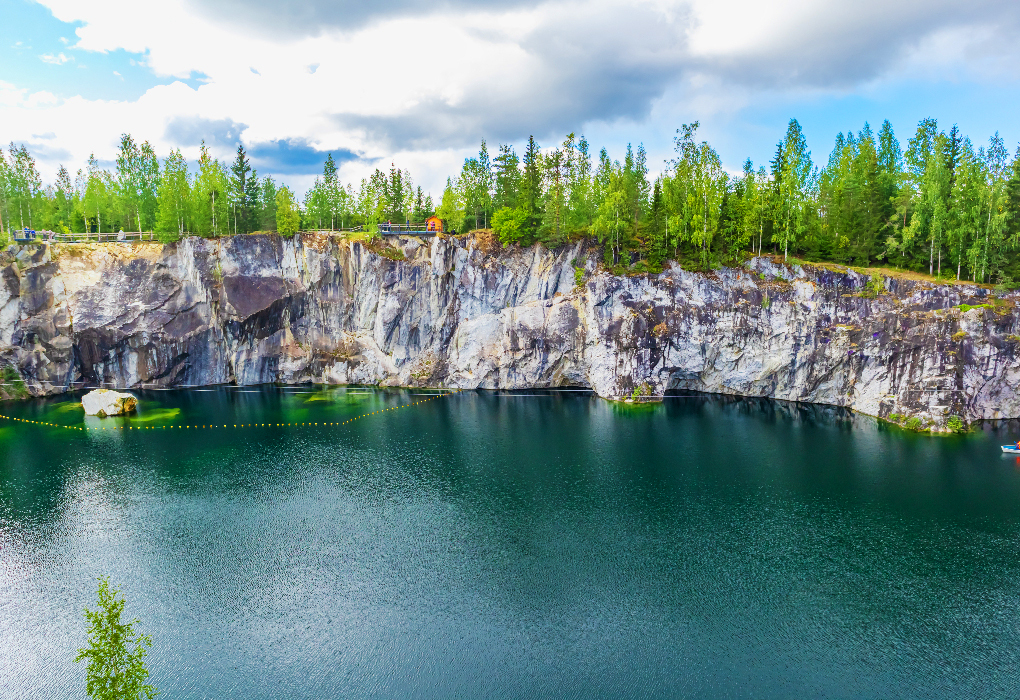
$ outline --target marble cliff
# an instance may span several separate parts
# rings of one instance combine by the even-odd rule
[[[484,237],[405,238],[371,246],[332,236],[307,234],[288,239],[260,234],[213,239],[189,238],[174,244],[81,244],[11,247],[0,256],[0,365],[7,367],[4,391],[17,384],[36,396],[102,384],[119,387],[316,382],[478,388],[589,387],[605,398],[690,390],[839,405],[876,416],[915,416],[938,430],[952,414],[966,420],[1020,416],[1019,317],[1012,299],[994,300],[986,289],[971,285],[938,285],[896,277],[868,277],[851,270],[783,264],[770,258],[755,258],[742,267],[699,273],[673,267],[657,275],[615,276],[598,268],[599,253],[582,243],[559,249],[500,247]]]

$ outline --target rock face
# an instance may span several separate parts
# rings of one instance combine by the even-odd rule
[[[990,304],[989,290],[972,285],[937,285],[895,277],[870,280],[857,272],[755,259],[743,267],[698,274],[675,267],[656,275],[617,277],[598,269],[599,252],[582,244],[554,250],[537,247],[487,250],[474,238],[401,239],[383,255],[337,237],[248,235],[212,240],[189,238],[175,244],[82,244],[8,249],[0,263],[0,364],[16,367],[33,395],[50,394],[81,386],[162,387],[223,383],[314,382],[444,386],[466,388],[590,387],[603,397],[619,398],[638,391],[696,390],[846,406],[867,414],[916,416],[938,428],[952,414],[967,420],[1020,416],[1017,313],[1012,295],[992,305],[966,310],[958,305]]]
[[[86,415],[104,417],[126,414],[136,409],[137,399],[131,394],[102,389],[96,389],[82,396],[82,404]]]

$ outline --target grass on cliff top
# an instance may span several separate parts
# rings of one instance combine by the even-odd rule
[[[926,282],[931,284],[976,286],[987,289],[993,289],[995,285],[973,282],[966,280],[956,280],[955,274],[931,275],[915,271],[882,266],[860,267],[822,261],[811,261],[789,256],[785,262],[790,265],[811,266],[841,273],[852,271],[872,277],[881,276],[911,281]],[[762,255],[781,265],[784,261],[782,255]]]

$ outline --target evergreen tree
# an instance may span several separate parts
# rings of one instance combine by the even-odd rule
[[[654,266],[660,266],[668,257],[668,240],[666,228],[666,211],[662,194],[661,180],[657,179],[654,183],[649,212],[647,233],[649,241],[649,261]]]
[[[556,147],[552,153],[543,158],[543,163],[546,183],[544,200],[542,208],[544,215],[540,230],[541,240],[551,245],[557,245],[562,242],[564,217],[567,211],[567,179],[564,172],[565,168],[565,161],[563,151]]]
[[[806,229],[806,221],[805,210],[808,205],[809,188],[811,184],[812,163],[801,128],[796,119],[790,119],[786,135],[779,150],[780,154],[777,193],[776,224],[777,242],[782,246],[784,258],[787,256],[790,242],[795,242]]]
[[[525,213],[527,222],[525,228],[527,242],[533,240],[541,223],[542,209],[541,205],[543,193],[542,188],[543,173],[542,168],[542,154],[533,136],[530,136],[523,160],[523,171],[518,198],[518,205]]]
[[[1020,148],[1019,146],[1007,172],[1006,182],[1003,187],[1003,230],[1008,246],[1014,250],[1020,247]],[[1014,279],[1016,279],[1017,269],[1015,262],[1010,268]]]
[[[512,208],[517,207],[518,194],[520,187],[521,175],[519,167],[519,159],[511,146],[502,145],[498,156],[494,159],[495,179],[494,208],[497,210],[505,207]]]
[[[956,161],[955,176],[951,196],[951,209],[946,228],[951,258],[956,266],[956,279],[961,279],[964,263],[967,259],[968,252],[972,253],[971,266],[979,256],[980,247],[974,245],[979,240],[984,221],[984,195],[985,173],[984,164],[977,155],[969,138],[961,143]]]
[[[256,174],[252,167],[242,144],[238,144],[235,159],[230,169],[230,195],[231,213],[233,220],[233,233],[247,233],[252,230],[253,218],[252,213],[253,205],[258,196],[258,186]]]
[[[277,231],[277,209],[276,198],[278,190],[275,180],[272,177],[268,176],[261,180],[259,200],[259,229],[263,231],[272,232]]]
[[[335,230],[341,217],[342,199],[344,191],[339,182],[337,166],[330,152],[324,164],[323,175],[323,181],[325,200],[325,208],[328,215],[329,229]]]

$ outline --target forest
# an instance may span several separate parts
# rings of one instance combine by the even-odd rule
[[[371,233],[380,222],[418,222],[437,214],[451,232],[491,229],[504,245],[539,243],[551,247],[589,237],[601,247],[606,267],[616,272],[657,272],[672,259],[689,268],[706,269],[739,261],[748,254],[770,253],[801,260],[913,270],[946,279],[962,279],[1012,288],[1020,284],[1020,148],[1012,158],[997,132],[986,145],[976,145],[956,127],[941,131],[935,119],[923,119],[904,149],[886,120],[876,135],[867,123],[859,132],[839,133],[825,164],[814,164],[799,122],[792,119],[770,162],[757,166],[748,159],[739,174],[727,173],[715,148],[699,138],[697,121],[677,130],[674,155],[651,180],[645,149],[628,147],[622,160],[612,160],[604,148],[594,156],[586,139],[569,133],[562,143],[542,149],[532,136],[519,154],[512,145],[501,145],[493,156],[483,140],[478,155],[465,160],[459,174],[448,178],[438,204],[400,168],[379,169],[356,185],[342,182],[331,154],[311,188],[301,197],[269,176],[259,177],[241,144],[232,163],[219,162],[203,143],[197,163],[189,164],[177,149],[161,160],[150,145],[123,134],[113,170],[103,169],[94,157],[74,177],[62,166],[54,182],[44,186],[33,157],[23,144],[0,152],[0,230],[25,228],[66,232],[155,231],[164,243],[189,235],[212,237],[264,231],[290,235],[303,230],[348,230],[359,226]]]

